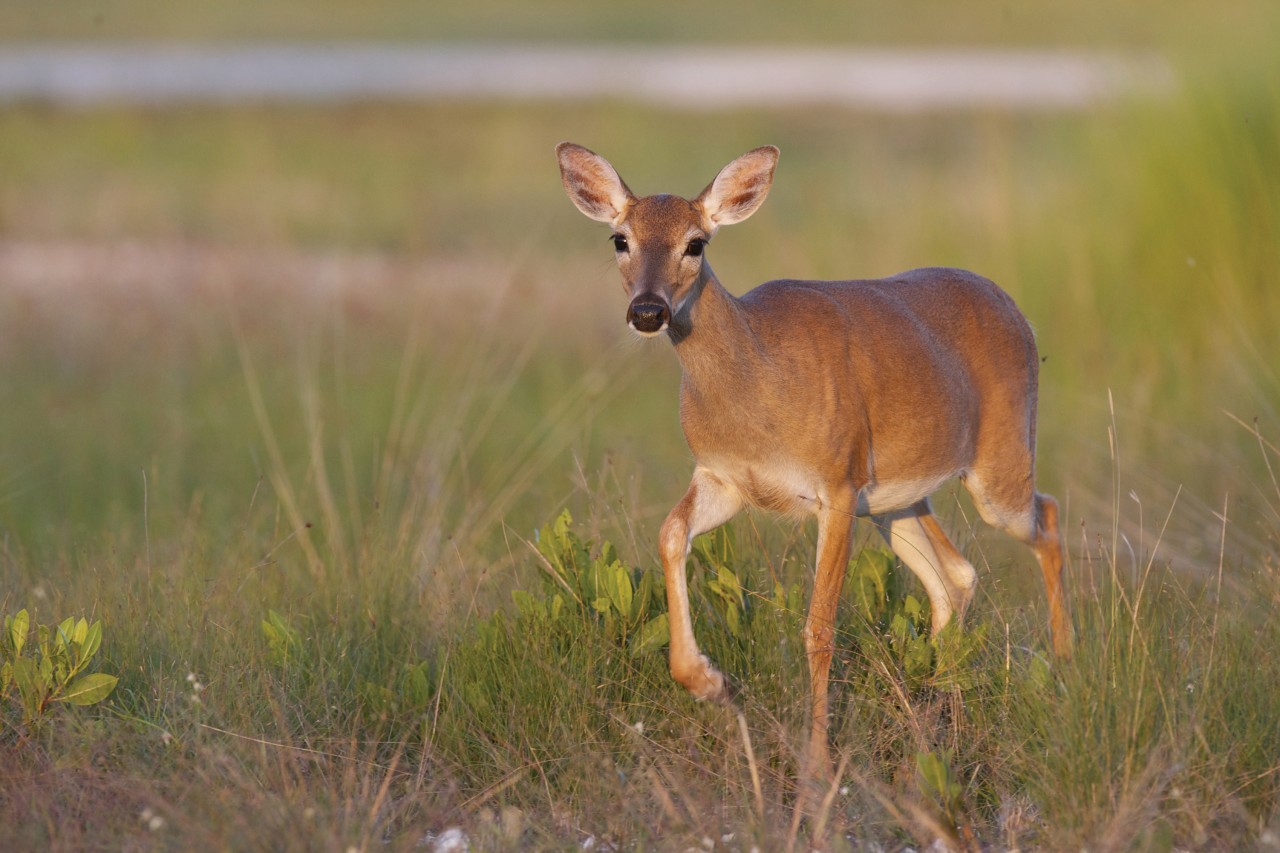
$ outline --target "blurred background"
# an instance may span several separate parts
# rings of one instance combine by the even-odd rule
[[[1224,413],[1276,422],[1277,82],[1274,5],[979,3],[696,3],[654,2],[625,10],[584,3],[177,3],[19,0],[0,9],[6,96],[0,107],[0,411],[0,522],[10,543],[56,552],[107,524],[135,535],[148,470],[151,511],[238,513],[263,477],[313,478],[312,424],[351,507],[365,508],[395,471],[424,466],[445,486],[433,511],[485,538],[501,520],[527,531],[581,491],[607,458],[624,459],[637,525],[652,528],[688,473],[675,415],[676,362],[664,348],[630,343],[604,237],[562,198],[551,149],[568,138],[605,153],[637,190],[695,194],[725,161],[758,143],[780,144],[783,161],[770,202],[750,224],[723,234],[711,261],[734,293],[773,277],[876,277],[923,264],[965,266],[990,276],[1015,295],[1038,330],[1043,353],[1042,477],[1081,520],[1105,527],[1130,486],[1165,513],[1174,502],[1218,509],[1228,494],[1246,504],[1261,464],[1256,439]],[[234,96],[202,95],[198,85],[160,96],[109,63],[87,66],[90,80],[122,74],[122,89],[59,96],[59,73],[107,49],[117,64],[152,56],[162,78],[198,48],[234,76],[240,50],[375,62],[350,46],[456,61],[477,76],[503,61],[514,85],[561,57],[596,51],[585,75],[609,73],[611,53],[637,57],[632,76],[657,75],[673,54],[689,67],[681,79],[660,78],[643,99],[632,89],[530,95],[400,92],[281,94],[271,76],[310,73],[268,65]],[[746,79],[740,101],[711,94],[759,55],[801,72],[794,91],[757,102]],[[826,67],[852,61],[889,99],[814,94]],[[1192,519],[1172,528],[1193,564],[1215,548],[1218,535]],[[964,62],[998,62],[953,102],[925,96],[967,79]],[[1069,97],[1051,87],[1064,66],[1086,76]],[[250,369],[263,397],[255,416],[244,383]],[[1030,94],[1001,98],[1011,78],[1026,78]],[[282,430],[276,458],[263,447],[265,427]]]

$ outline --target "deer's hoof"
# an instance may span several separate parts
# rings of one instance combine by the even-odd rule
[[[706,655],[698,655],[693,666],[686,667],[672,667],[672,675],[683,686],[699,701],[727,703],[731,698],[728,682],[724,675],[712,666]]]

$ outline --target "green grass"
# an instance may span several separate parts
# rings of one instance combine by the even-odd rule
[[[101,668],[122,678],[107,704],[60,715],[32,734],[6,708],[0,733],[0,819],[22,848],[411,848],[427,834],[463,826],[476,849],[566,849],[589,837],[627,849],[686,849],[708,837],[725,850],[786,845],[806,704],[799,627],[814,531],[747,515],[709,545],[695,580],[699,640],[742,688],[735,712],[693,703],[667,676],[662,649],[636,648],[638,626],[564,600],[558,620],[537,614],[556,594],[530,541],[567,506],[592,566],[607,542],[633,582],[656,570],[656,529],[690,474],[676,415],[677,367],[667,349],[630,341],[604,237],[562,197],[551,149],[567,137],[604,152],[638,191],[697,192],[728,158],[765,141],[784,150],[774,193],[756,218],[719,236],[710,257],[736,293],[772,276],[883,275],[917,264],[955,264],[988,273],[1015,295],[1038,330],[1043,356],[1040,480],[1065,505],[1080,648],[1072,663],[1046,666],[1043,607],[1030,553],[972,525],[972,507],[946,493],[936,505],[983,578],[966,638],[907,642],[890,627],[918,589],[897,577],[878,612],[845,598],[832,744],[846,767],[826,822],[853,846],[925,844],[938,832],[1000,848],[1209,849],[1247,847],[1278,831],[1280,697],[1277,649],[1280,391],[1274,318],[1280,315],[1280,143],[1275,85],[1224,76],[1162,104],[1126,105],[1085,115],[672,114],[622,105],[58,110],[16,106],[0,114],[0,611],[28,608],[43,623],[83,614],[105,621]],[[274,610],[294,641],[274,644],[262,624]],[[920,769],[941,766],[959,793],[939,792]],[[722,567],[744,587],[734,617]]]
[[[423,4],[400,0],[381,0],[356,7],[331,0],[307,3],[285,0],[264,6],[239,0],[214,5],[180,2],[157,5],[140,0],[68,0],[55,6],[35,0],[17,0],[0,9],[0,29],[5,40],[128,39],[224,40],[285,39],[497,40],[648,42],[751,42],[782,43],[991,45],[995,44],[1148,46],[1170,42],[1203,52],[1205,45],[1265,48],[1266,24],[1275,20],[1266,3],[1236,3],[1221,10],[1182,0],[1161,6],[1158,14],[1143,6],[1118,6],[1093,0],[1066,7],[1042,0],[1011,6],[990,0],[975,0],[962,8],[937,0],[917,4],[907,13],[889,0],[860,0],[848,3],[807,0],[781,16],[769,2],[713,0],[693,6],[662,0],[627,10],[556,0],[534,6],[509,0],[486,0],[465,4]]]

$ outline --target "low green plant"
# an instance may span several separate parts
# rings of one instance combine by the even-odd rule
[[[23,609],[4,619],[4,632],[0,642],[3,662],[0,666],[0,704],[7,705],[11,700],[20,706],[23,726],[34,729],[47,719],[53,707],[59,703],[80,706],[93,705],[106,699],[116,687],[118,677],[104,673],[86,673],[87,669],[100,648],[103,632],[101,619],[91,624],[84,618],[69,617],[56,626],[32,624],[27,610]],[[35,644],[27,643],[34,631]]]
[[[931,633],[929,603],[909,592],[910,576],[900,570],[893,552],[867,547],[850,561],[844,586],[842,616],[837,628],[841,644],[859,650],[864,656],[886,652],[909,688],[951,691],[974,687],[974,658],[986,639],[986,626],[980,623],[962,631],[954,622],[935,635]],[[556,623],[574,613],[591,617],[606,636],[614,638],[636,656],[662,649],[669,640],[664,588],[658,570],[643,571],[622,564],[612,543],[583,542],[572,529],[572,516],[565,509],[551,525],[540,529],[536,542],[545,581],[542,595],[517,589],[511,593],[520,617]],[[729,527],[722,527],[694,541],[689,570],[690,597],[696,604],[695,623],[713,621],[717,631],[704,631],[709,650],[728,655],[775,644],[786,633],[798,630],[804,616],[805,594],[801,581],[774,580],[772,591],[752,588],[752,573],[741,567]]]
[[[557,621],[573,612],[583,615],[594,614],[605,634],[627,644],[632,655],[638,655],[664,647],[670,639],[661,580],[655,572],[641,572],[622,563],[612,543],[604,542],[593,556],[593,543],[583,543],[572,529],[572,517],[567,508],[550,524],[539,530],[535,543],[545,582],[542,598],[520,589],[513,591],[512,596],[518,612],[525,618]]]
[[[264,636],[266,638],[272,659],[279,665],[288,666],[291,661],[296,660],[302,650],[302,643],[297,631],[290,626],[283,616],[273,609],[269,609],[267,618],[262,621],[261,625]]]
[[[360,694],[364,708],[376,718],[399,718],[421,716],[430,705],[434,693],[428,660],[412,663],[403,663],[391,680],[390,686],[363,679],[360,685]]]
[[[900,570],[893,552],[879,549],[864,549],[851,560],[843,593],[850,614],[844,625],[847,644],[855,647],[865,656],[874,656],[887,650],[906,688],[915,690],[927,688],[942,691],[965,691],[975,686],[976,656],[986,641],[987,624],[974,624],[962,631],[954,620],[935,635],[927,630],[932,617],[929,604],[908,591],[908,575]]]
[[[916,753],[915,759],[919,790],[926,798],[934,803],[946,827],[954,832],[962,814],[964,789],[952,765],[952,754],[950,750],[939,750]]]
[[[582,540],[574,529],[572,516],[566,510],[539,531],[534,543],[541,572],[541,585],[511,591],[514,607],[475,621],[435,663],[440,693],[433,699],[423,664],[382,687],[369,686],[367,698],[375,710],[393,711],[440,705],[435,742],[469,771],[489,766],[505,744],[522,743],[531,760],[559,762],[575,760],[557,753],[561,727],[601,733],[637,713],[627,709],[671,703],[684,707],[683,692],[668,678],[663,650],[669,640],[664,586],[658,568],[640,569],[622,562],[613,543]],[[695,629],[707,654],[773,713],[802,725],[808,704],[798,700],[806,671],[800,635],[806,599],[803,580],[777,576],[742,565],[731,529],[723,528],[695,540],[688,569]],[[975,653],[983,639],[951,627],[930,637],[928,605],[907,592],[908,584],[890,551],[866,550],[850,562],[845,590],[846,602],[838,628],[841,646],[852,649],[858,663],[874,655],[913,692],[964,690],[973,685]],[[860,684],[876,676],[870,667],[854,662]],[[482,786],[496,780],[486,777],[472,780]],[[773,588],[756,589],[761,579]]]

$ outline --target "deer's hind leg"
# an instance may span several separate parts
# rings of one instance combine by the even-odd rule
[[[975,468],[965,476],[964,482],[984,520],[1031,547],[1037,558],[1043,575],[1050,615],[1050,624],[1054,652],[1061,657],[1070,657],[1073,643],[1073,627],[1063,584],[1064,554],[1058,521],[1058,504],[1052,496],[1035,491],[1033,469],[1034,455],[1028,450],[1023,453],[1002,455],[999,463]]]
[[[894,552],[923,584],[930,599],[933,631],[936,635],[954,617],[961,622],[973,597],[977,580],[973,567],[953,545],[933,515],[928,499],[924,499],[906,509],[893,513],[873,517],[873,521]]]

